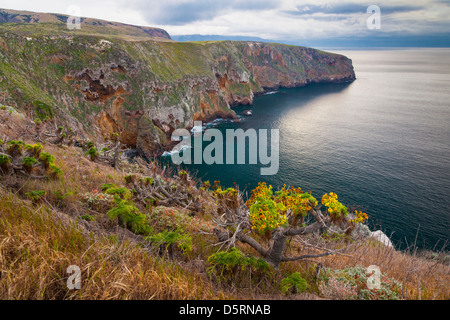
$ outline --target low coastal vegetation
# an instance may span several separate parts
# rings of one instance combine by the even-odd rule
[[[54,118],[29,122],[18,112],[3,107],[0,115],[0,299],[337,299],[341,300],[368,299],[450,299],[449,261],[444,252],[422,253],[415,248],[399,251],[369,237],[365,223],[369,217],[364,212],[345,206],[332,191],[319,198],[297,187],[283,187],[277,190],[262,181],[246,202],[238,187],[222,187],[219,182],[200,181],[187,171],[161,166],[155,161],[127,160],[117,132],[100,144],[77,137],[69,127],[60,127]],[[71,290],[67,285],[67,267],[77,265],[82,273],[80,290]],[[379,280],[377,287],[370,286],[374,277]]]

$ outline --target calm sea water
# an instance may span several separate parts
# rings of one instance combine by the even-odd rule
[[[197,172],[197,176],[205,180],[220,180],[222,185],[231,186],[235,182],[243,189],[250,191],[260,181],[265,181],[277,188],[284,184],[301,187],[306,191],[311,190],[318,200],[326,192],[337,192],[340,201],[349,206],[359,205],[368,213],[370,220],[369,227],[380,229],[392,237],[394,244],[401,249],[415,241],[417,234],[417,246],[430,249],[440,249],[450,237],[450,49],[399,49],[401,50],[338,51],[353,60],[357,80],[348,84],[320,84],[294,89],[280,89],[278,93],[257,97],[251,107],[236,107],[236,112],[240,115],[245,108],[253,111],[253,117],[246,117],[239,123],[220,123],[214,126],[224,131],[228,128],[280,129],[280,165],[278,173],[272,176],[260,176],[260,165],[188,165],[187,169]]]

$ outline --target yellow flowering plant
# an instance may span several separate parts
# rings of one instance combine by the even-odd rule
[[[274,193],[273,187],[261,181],[256,188],[252,190],[250,198],[246,201],[246,207],[240,206],[233,206],[233,202],[238,203],[242,199],[237,188],[222,189],[216,182],[211,193],[216,200],[217,208],[216,218],[221,227],[228,230],[213,229],[220,243],[228,240],[233,243],[237,241],[247,244],[261,254],[266,262],[277,268],[281,262],[304,259],[306,255],[292,256],[286,255],[286,248],[289,238],[297,236],[304,236],[316,232],[323,232],[329,230],[329,226],[335,224],[348,234],[354,229],[357,223],[362,223],[367,219],[367,215],[361,211],[356,211],[354,217],[347,219],[349,212],[346,206],[339,202],[336,194],[332,192],[323,195],[321,203],[326,208],[326,212],[322,211],[318,205],[318,201],[308,192],[303,192],[300,188],[288,187],[284,186]],[[331,254],[329,251],[317,256],[323,256]],[[303,219],[310,214],[311,219]],[[247,232],[249,227],[252,232]],[[260,243],[265,240],[265,244]],[[237,200],[233,200],[235,196]]]
[[[353,219],[348,222],[355,223],[364,223],[368,218],[367,214],[361,211],[356,210],[355,213],[356,217]]]
[[[280,191],[276,192],[277,197],[277,201],[280,201],[285,206],[286,210],[290,210],[294,217],[291,224],[296,227],[298,222],[299,216],[303,220],[310,210],[317,206],[318,202],[311,194],[310,192],[302,192],[301,188],[294,188],[292,187],[287,189],[284,184]]]
[[[324,194],[322,198],[322,204],[328,208],[328,210],[327,210],[329,214],[333,220],[338,220],[342,219],[343,216],[346,217],[348,216],[348,212],[347,208],[343,204],[338,201],[338,197],[335,193],[331,192],[328,194]]]
[[[259,185],[252,191],[252,195],[247,204],[249,205],[250,213],[250,220],[252,224],[252,228],[261,234],[265,234],[275,229],[279,226],[287,224],[287,218],[285,214],[283,214],[286,210],[284,204],[275,200],[273,192],[272,186],[267,186],[265,182],[257,184]]]

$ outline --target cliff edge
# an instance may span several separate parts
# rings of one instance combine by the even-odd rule
[[[45,23],[45,33],[39,27],[35,33],[29,33],[29,23],[9,22],[19,18],[10,16],[6,23],[0,24],[0,103],[18,108],[28,114],[32,119],[37,118],[57,121],[73,128],[81,138],[98,138],[110,136],[114,132],[121,132],[121,139],[124,144],[147,153],[160,152],[170,144],[170,134],[177,128],[192,127],[194,120],[211,120],[218,117],[227,118],[237,117],[230,107],[237,104],[251,104],[255,95],[281,87],[296,87],[318,82],[342,82],[355,80],[355,76],[351,60],[343,56],[310,48],[269,43],[224,41],[192,42],[174,42],[161,31],[162,38],[157,40],[151,37],[139,41],[92,31],[96,26],[90,25],[93,35],[86,35],[77,31],[58,33],[59,24]]]

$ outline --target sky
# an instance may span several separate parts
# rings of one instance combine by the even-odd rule
[[[138,25],[160,27],[166,30],[171,36],[191,34],[257,37],[295,43],[332,43],[338,40],[364,44],[376,43],[388,46],[402,43],[419,46],[450,46],[450,0],[402,0],[362,1],[358,0],[338,1],[314,0],[149,0],[72,0],[60,0],[56,2],[52,0],[29,1],[17,0],[0,0],[0,8],[70,14],[70,6],[77,6],[82,17],[90,17]],[[379,9],[379,17],[376,11],[366,11],[370,5],[376,5]],[[372,24],[368,28],[368,19]]]

